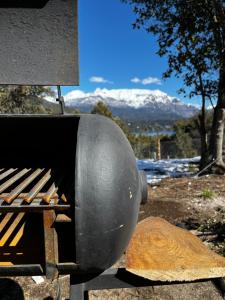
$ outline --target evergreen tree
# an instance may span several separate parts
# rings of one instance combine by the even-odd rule
[[[93,114],[98,114],[103,115],[111,119],[113,119],[113,117],[112,113],[108,107],[104,102],[100,101],[98,101],[96,105],[93,108],[91,112]]]
[[[53,96],[54,94],[52,90],[48,87],[40,86],[9,86],[5,85],[0,87],[0,113],[18,113],[16,114],[25,113],[31,114],[40,113],[45,113],[50,112],[44,108],[43,103],[43,99],[47,96]]]

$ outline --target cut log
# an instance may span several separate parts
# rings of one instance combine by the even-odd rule
[[[142,221],[137,225],[136,229],[127,249],[126,256],[126,269],[135,274],[151,280],[170,281],[190,281],[194,280],[221,277],[225,277],[225,258],[220,256],[207,248],[202,242],[201,240],[186,230],[177,227],[158,217],[151,217]]]

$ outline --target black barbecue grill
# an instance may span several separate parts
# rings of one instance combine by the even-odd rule
[[[95,115],[0,115],[0,127],[7,129],[1,132],[4,144],[1,148],[0,167],[0,275],[31,275],[44,274],[49,278],[55,278],[60,274],[87,274],[94,278],[114,264],[124,252],[131,237],[137,221],[139,207],[141,199],[145,200],[147,191],[145,179],[142,173],[138,172],[136,165],[136,160],[130,145],[120,128],[113,122],[107,118]]]
[[[45,275],[51,279],[57,278],[59,274],[70,274],[71,282],[71,299],[81,299],[88,298],[88,290],[92,289],[132,287],[137,286],[157,285],[162,283],[149,281],[128,272],[123,269],[115,270],[108,269],[116,262],[125,251],[136,224],[140,202],[147,200],[147,184],[145,175],[137,170],[135,157],[129,143],[120,128],[108,118],[92,115],[0,115],[1,140],[0,155],[0,276],[8,276]],[[63,98],[60,92],[60,85],[78,85],[77,0],[1,0],[0,5],[0,35],[1,39],[0,52],[0,84],[27,85],[58,85],[58,98],[63,112]]]

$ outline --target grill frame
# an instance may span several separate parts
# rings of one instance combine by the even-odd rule
[[[136,225],[141,197],[141,181],[136,165],[136,160],[131,147],[121,129],[113,121],[99,115],[79,115],[0,115],[0,126],[7,129],[7,134],[3,132],[2,139],[7,141],[1,153],[5,159],[0,159],[0,170],[6,167],[19,169],[28,168],[32,169],[26,176],[38,168],[43,169],[43,175],[50,169],[57,175],[58,170],[68,172],[68,177],[72,183],[68,181],[70,195],[66,195],[68,202],[55,203],[53,198],[49,203],[41,202],[38,198],[25,205],[21,199],[16,198],[10,203],[0,202],[0,213],[37,213],[43,217],[43,246],[45,250],[45,264],[39,266],[48,277],[53,279],[59,272],[100,273],[112,265],[123,253]],[[17,270],[25,270],[26,266],[16,268],[9,266],[8,272]],[[60,248],[63,243],[67,245],[65,255]],[[33,186],[27,190],[19,192],[29,193]],[[59,214],[64,214],[66,218],[58,218]],[[14,151],[15,145],[19,145],[17,152]],[[111,246],[117,243],[112,252]],[[38,270],[36,265],[33,270]],[[32,129],[28,133],[27,128]]]

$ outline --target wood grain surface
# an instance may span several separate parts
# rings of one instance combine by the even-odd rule
[[[158,217],[150,217],[140,222],[137,226],[133,236],[129,244],[126,254],[126,269],[135,274],[152,280],[171,281],[187,281],[206,278],[225,277],[225,258],[218,255],[206,247],[201,240],[186,230],[176,227],[163,219]]]

